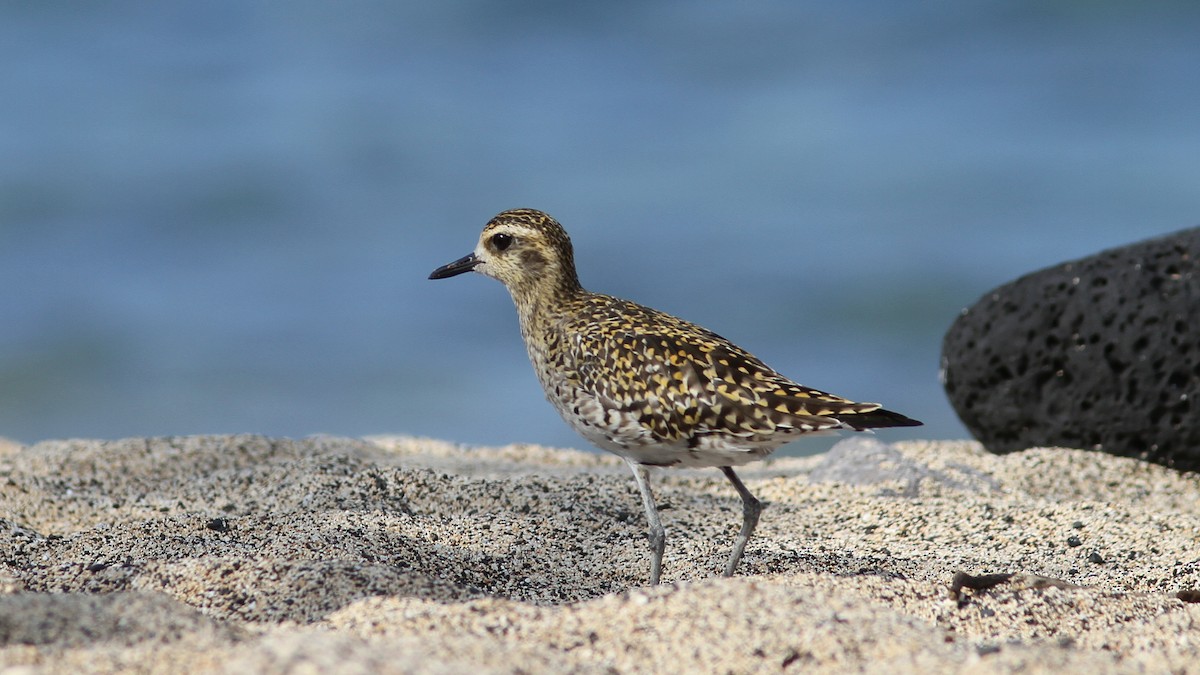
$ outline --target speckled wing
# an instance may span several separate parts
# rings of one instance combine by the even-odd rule
[[[573,362],[577,387],[602,401],[606,409],[619,411],[621,431],[635,443],[634,436],[687,448],[737,447],[750,452],[770,451],[799,434],[852,427],[836,417],[870,412],[879,408],[878,404],[854,402],[794,383],[717,334],[667,314],[626,301],[600,296],[599,302],[586,313],[590,317],[569,330],[569,360]]]

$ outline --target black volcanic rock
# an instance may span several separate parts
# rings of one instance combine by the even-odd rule
[[[1036,446],[1058,446],[1100,450],[1112,454],[1137,457],[1185,470],[1200,469],[1200,227],[1141,242],[1034,272],[987,293],[952,324],[943,342],[942,377],[949,400],[971,433],[994,453],[1006,453]]]

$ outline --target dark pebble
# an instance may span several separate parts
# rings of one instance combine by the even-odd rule
[[[1200,590],[1190,589],[1185,589],[1176,593],[1176,598],[1186,603],[1200,603]]]

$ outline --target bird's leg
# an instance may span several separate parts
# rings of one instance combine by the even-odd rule
[[[743,523],[731,555],[724,572],[724,576],[728,577],[732,576],[743,554],[750,537],[754,531],[763,508],[762,503],[750,493],[730,466],[725,466],[720,468],[738,492],[743,502]]]
[[[651,551],[651,563],[650,584],[657,585],[660,581],[662,562],[665,546],[665,534],[649,483],[649,477],[647,468],[629,459],[625,459],[633,473],[641,494],[648,524],[648,535]]]

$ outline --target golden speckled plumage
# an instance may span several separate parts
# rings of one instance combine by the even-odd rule
[[[568,421],[592,441],[616,453],[650,465],[717,466],[739,465],[757,458],[804,433],[842,428],[844,423],[832,415],[850,416],[879,409],[879,405],[853,402],[791,382],[742,349],[710,331],[667,314],[630,302],[599,294],[581,293],[567,300],[559,320],[539,325],[539,331],[527,336],[530,356],[550,400]]]
[[[797,384],[716,333],[665,313],[625,300],[584,290],[578,281],[570,239],[556,220],[538,210],[520,209],[502,212],[486,224],[474,253],[434,271],[430,278],[442,278],[472,270],[496,278],[508,287],[515,303],[527,352],[549,400],[571,426],[593,443],[627,459],[643,493],[654,548],[657,517],[648,485],[637,465],[721,467],[742,496],[746,511],[742,534],[726,572],[731,575],[757,519],[758,504],[729,468],[760,458],[802,435],[832,430],[914,425],[920,423],[871,403],[859,403]],[[652,566],[652,581],[657,582],[662,550]]]

